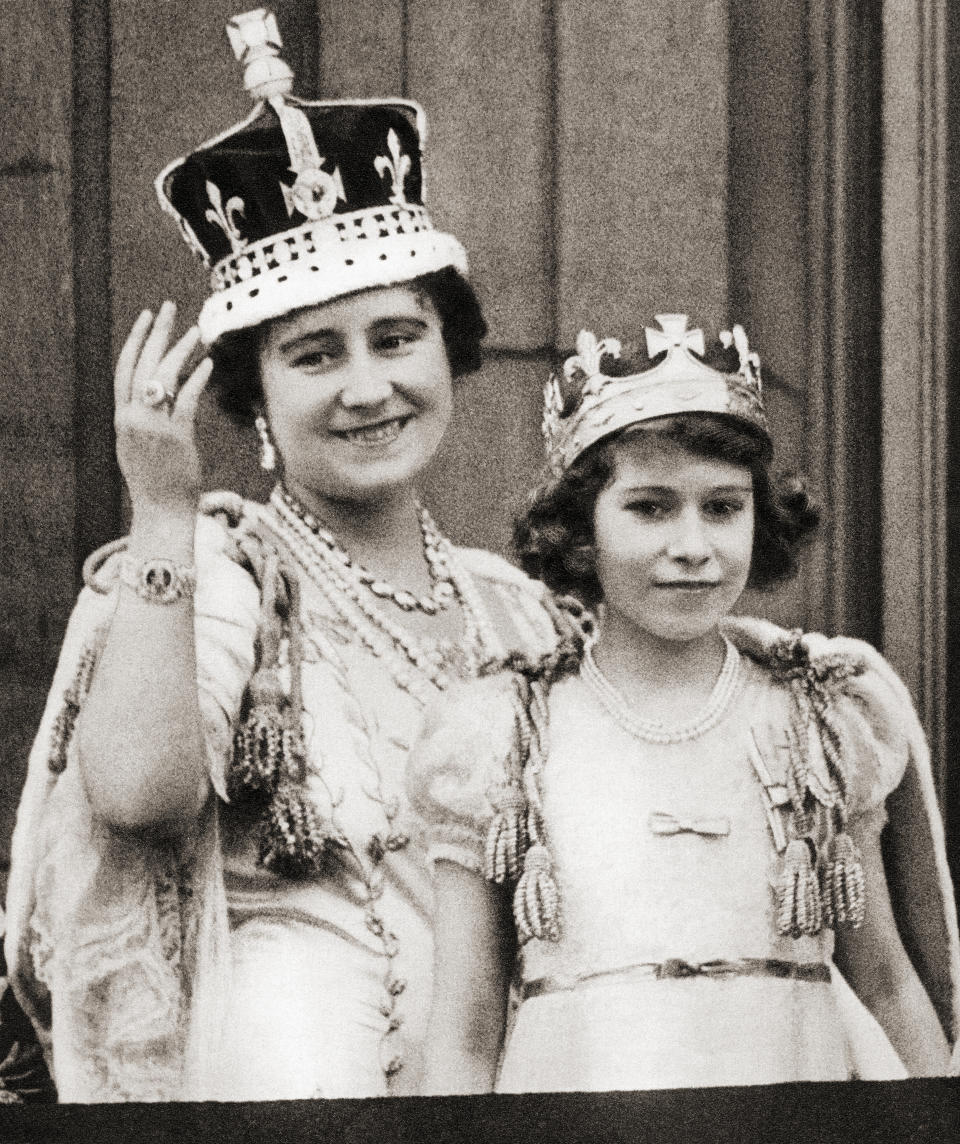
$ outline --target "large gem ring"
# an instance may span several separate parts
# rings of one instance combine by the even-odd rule
[[[151,381],[146,386],[142,395],[142,401],[148,408],[159,408],[165,406],[172,410],[175,400],[175,394],[168,391],[157,381]]]

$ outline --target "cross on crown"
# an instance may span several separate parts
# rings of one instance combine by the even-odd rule
[[[662,329],[644,328],[648,355],[651,359],[664,352],[692,351],[703,357],[705,353],[704,332],[700,329],[687,330],[688,316],[681,314],[661,314],[654,317]]]
[[[232,17],[227,23],[226,31],[235,56],[244,68],[244,84],[251,97],[257,100],[291,92],[293,83],[293,71],[280,56],[282,42],[275,15],[266,9],[259,8]]]
[[[566,360],[563,371],[567,379],[582,378],[580,400],[570,413],[564,414],[565,403],[558,378],[552,376],[546,385],[543,426],[549,461],[555,474],[564,471],[589,445],[619,430],[642,421],[689,413],[719,414],[734,417],[765,433],[768,428],[763,407],[758,355],[751,351],[742,325],[720,333],[721,345],[736,348],[741,364],[737,373],[725,373],[707,364],[705,339],[702,329],[688,329],[688,316],[681,314],[656,314],[659,329],[645,328],[647,352],[654,365],[629,376],[609,377],[600,370],[603,355],[620,356],[620,343],[614,338],[599,340],[591,331],[581,331],[576,340],[576,354]]]

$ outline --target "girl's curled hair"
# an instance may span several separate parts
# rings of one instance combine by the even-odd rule
[[[589,447],[562,475],[548,477],[532,495],[526,511],[514,526],[514,543],[522,568],[557,593],[574,595],[590,608],[602,600],[602,588],[597,576],[594,549],[594,508],[599,495],[613,477],[617,444],[639,433],[656,433],[661,439],[675,441],[692,454],[743,466],[752,471],[754,498],[754,538],[748,587],[767,589],[795,575],[801,549],[817,531],[820,515],[801,478],[787,474],[770,474],[772,446],[767,435],[727,416],[693,412],[629,427]]]

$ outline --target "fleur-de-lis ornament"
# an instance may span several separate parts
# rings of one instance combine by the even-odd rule
[[[562,433],[563,398],[557,378],[551,375],[544,388],[544,407],[541,430],[547,448],[548,460],[555,473],[559,474],[563,467],[562,457],[557,449]]]
[[[209,179],[205,185],[212,208],[207,210],[205,216],[207,220],[221,228],[229,239],[234,254],[242,250],[247,246],[247,241],[240,232],[235,221],[236,216],[243,217],[245,212],[243,200],[238,196],[233,196],[223,205],[221,190]]]
[[[208,268],[210,265],[210,258],[207,252],[199,240],[193,228],[187,219],[177,214],[176,219],[178,227],[183,238],[189,247],[204,263]]]
[[[732,345],[736,348],[740,363],[739,372],[749,381],[754,382],[759,386],[761,382],[760,373],[760,361],[759,356],[755,351],[751,351],[746,333],[742,325],[736,323],[731,330],[720,331],[719,337],[722,345],[726,350]]]
[[[599,341],[591,331],[581,330],[576,337],[576,354],[566,359],[563,368],[565,377],[570,380],[577,371],[581,373],[588,379],[582,390],[585,395],[595,391],[602,377],[600,368],[602,357],[608,355],[618,358],[621,352],[621,342],[615,338],[605,338]]]
[[[387,141],[390,157],[384,156],[378,156],[374,161],[376,170],[382,178],[389,173],[392,183],[392,192],[390,196],[390,202],[396,205],[406,205],[406,201],[404,189],[405,180],[411,168],[411,160],[409,156],[401,151],[399,139],[392,127],[388,133]]]

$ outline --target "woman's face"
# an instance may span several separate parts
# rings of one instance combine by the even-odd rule
[[[747,585],[752,554],[754,523],[752,476],[748,467],[700,457],[658,434],[639,432],[616,446],[613,477],[597,498],[594,515],[597,570],[610,620],[627,623],[659,640],[688,641],[708,635],[732,608]]]
[[[452,407],[451,375],[439,317],[429,297],[400,286],[366,291],[291,314],[269,324],[260,352],[260,372],[268,422],[283,461],[287,482],[323,498],[372,501],[413,484],[431,460],[449,423]]]

